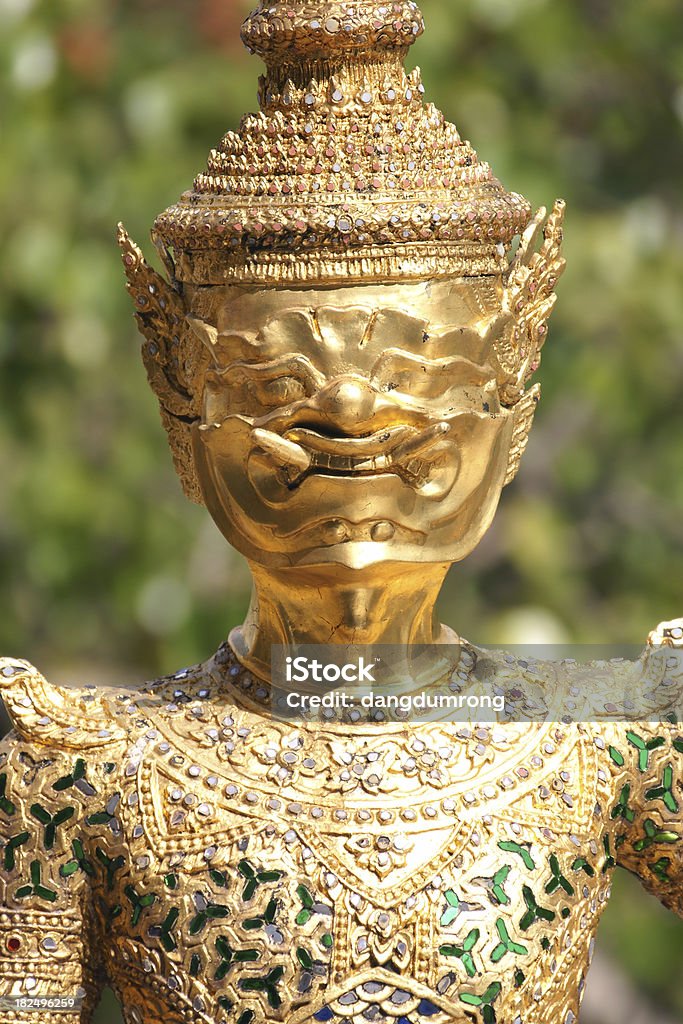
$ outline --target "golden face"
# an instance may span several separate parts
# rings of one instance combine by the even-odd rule
[[[515,416],[500,404],[498,381],[491,364],[490,326],[500,314],[502,288],[496,278],[472,278],[450,281],[305,290],[212,288],[210,317],[206,317],[207,291],[192,306],[206,318],[192,321],[195,330],[211,348],[214,362],[204,381],[201,424],[194,427],[194,462],[205,503],[228,540],[251,560],[267,566],[338,564],[358,568],[386,561],[447,563],[460,560],[474,548],[492,521],[507,474]]]

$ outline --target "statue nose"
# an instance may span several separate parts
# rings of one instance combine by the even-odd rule
[[[317,412],[326,429],[339,433],[352,434],[359,434],[380,429],[384,425],[378,421],[378,415],[387,404],[379,392],[364,378],[354,375],[348,375],[332,381],[321,390],[317,396],[315,404]]]

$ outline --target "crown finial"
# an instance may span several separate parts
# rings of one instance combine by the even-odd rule
[[[283,62],[287,64],[310,60],[374,56],[375,60],[388,53],[404,53],[425,28],[419,6],[411,0],[383,3],[372,0],[337,0],[333,2],[316,2],[312,0],[295,0],[291,2],[261,0],[259,6],[246,20],[242,29],[242,39],[249,50],[259,55],[270,68]]]

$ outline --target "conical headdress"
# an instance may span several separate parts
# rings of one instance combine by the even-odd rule
[[[505,252],[514,236],[528,225],[531,209],[520,195],[507,192],[456,129],[431,103],[425,103],[419,68],[407,75],[402,64],[410,45],[423,31],[422,15],[413,0],[393,3],[379,0],[288,0],[264,0],[243,25],[242,38],[248,48],[262,57],[267,68],[259,87],[260,113],[244,116],[238,132],[229,132],[210,154],[207,171],[196,178],[193,189],[156,219],[155,230],[161,245],[173,250],[178,279],[203,284],[254,282],[285,284],[431,278],[502,273],[506,268]]]
[[[418,70],[407,76],[402,65],[410,45],[423,29],[421,13],[411,0],[387,4],[377,0],[264,0],[242,27],[245,44],[265,60],[267,71],[260,81],[260,113],[243,117],[239,132],[228,132],[189,192],[156,219],[153,236],[173,278],[170,285],[145,262],[142,252],[120,225],[119,242],[139,327],[146,339],[142,355],[159,401],[179,474],[190,497],[202,500],[193,465],[191,429],[200,419],[204,377],[210,354],[196,340],[185,285],[251,284],[289,287],[496,275],[500,280],[500,310],[485,330],[503,404],[515,410],[516,424],[508,479],[512,479],[525,446],[539,390],[525,388],[538,367],[559,278],[565,266],[561,252],[564,203],[558,199],[548,219],[542,207],[533,219],[524,198],[507,191],[432,104],[425,104]],[[507,249],[517,233],[523,237],[513,259],[508,262]]]

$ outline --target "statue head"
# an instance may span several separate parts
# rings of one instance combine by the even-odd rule
[[[425,102],[418,68],[408,76],[402,65],[409,46],[422,29],[421,13],[412,1],[379,7],[374,2],[263,2],[243,26],[243,40],[267,65],[259,90],[260,111],[225,136],[191,190],[157,219],[152,236],[172,279],[169,286],[145,262],[139,250],[121,230],[124,264],[146,342],[143,353],[181,478],[189,496],[204,503],[229,541],[253,562],[272,567],[337,564],[360,569],[380,562],[451,563],[468,555],[491,524],[503,487],[513,479],[527,440],[540,390],[528,384],[537,367],[564,262],[560,255],[563,203],[533,216],[524,198],[506,190],[437,109]]]

